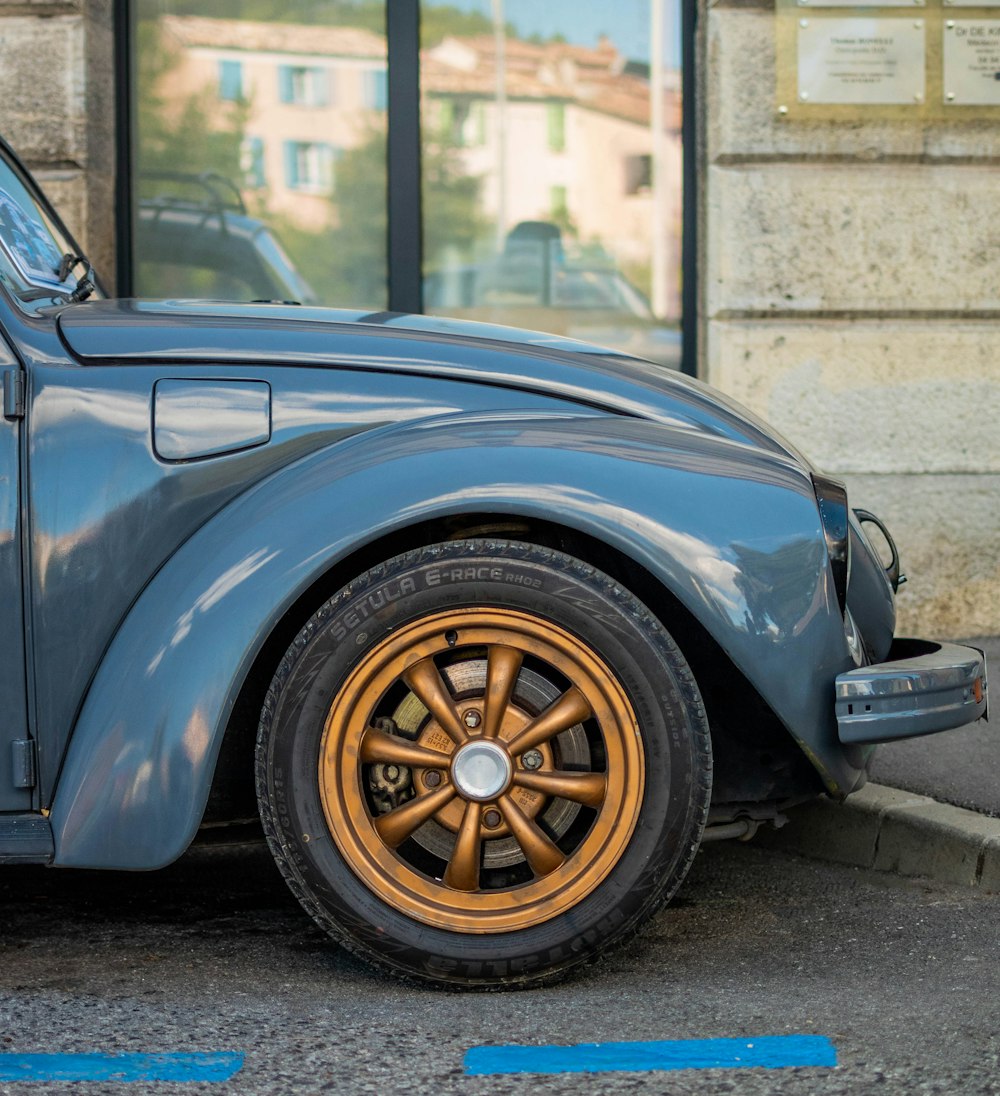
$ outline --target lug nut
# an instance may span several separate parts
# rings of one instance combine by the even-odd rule
[[[463,719],[465,726],[471,729],[475,729],[480,725],[482,718],[479,712],[474,709],[470,709],[464,713]]]
[[[393,781],[398,780],[400,773],[398,766],[391,764],[385,768],[385,775],[388,780]]]
[[[502,821],[502,817],[499,811],[491,808],[484,813],[484,823],[487,828],[494,829],[500,826]]]
[[[543,760],[542,754],[537,749],[532,749],[525,752],[522,758],[523,767],[529,770],[536,770],[541,767]]]
[[[442,775],[439,771],[431,770],[424,774],[423,781],[426,786],[432,788],[439,786],[442,780]]]

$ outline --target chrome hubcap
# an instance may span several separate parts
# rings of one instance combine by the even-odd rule
[[[459,793],[466,799],[483,802],[496,798],[508,787],[513,775],[513,768],[507,751],[497,744],[491,741],[477,739],[467,743],[457,751],[452,762],[452,779]]]

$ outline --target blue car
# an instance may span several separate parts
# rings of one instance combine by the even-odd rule
[[[901,579],[890,538],[875,550],[877,518],[851,510],[844,489],[748,412],[703,385],[649,363],[552,336],[425,317],[271,304],[112,300],[9,147],[0,148],[0,356],[5,414],[0,432],[0,582],[7,611],[0,662],[0,862],[147,871],[173,862],[205,825],[258,816],[279,868],[308,913],[341,944],[381,966],[434,984],[485,987],[550,981],[632,933],[674,893],[704,838],[745,834],[810,796],[844,797],[863,784],[874,743],[965,725],[986,713],[984,659],[971,648],[894,638],[894,588]]]

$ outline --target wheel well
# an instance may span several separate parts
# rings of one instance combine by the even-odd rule
[[[525,541],[563,551],[603,571],[640,599],[662,622],[686,658],[703,695],[711,729],[714,760],[713,805],[786,800],[822,789],[816,773],[770,708],[697,619],[655,577],[628,556],[582,532],[559,524],[495,514],[472,514],[441,519],[404,528],[367,544],[333,566],[294,603],[265,642],[244,682],[226,730],[203,823],[207,825],[256,818],[253,766],[256,731],[267,690],[283,655],[314,611],[348,582],[371,567],[394,556],[429,543],[478,537],[494,537]]]

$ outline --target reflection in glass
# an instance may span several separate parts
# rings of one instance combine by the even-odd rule
[[[542,6],[532,0],[426,0],[422,5],[421,91],[422,97],[425,308],[430,312],[534,328],[618,347],[668,365],[679,365],[681,186],[681,113],[676,0],[552,0]]]
[[[54,304],[101,295],[91,279],[89,265],[76,252],[13,166],[4,159],[0,159],[0,281],[25,311],[34,312]],[[0,339],[0,363],[10,364],[6,349]],[[82,269],[87,272],[73,274]]]
[[[294,300],[379,309],[386,304],[386,48],[383,3],[318,4],[310,0],[219,0],[208,7],[199,0],[134,0],[136,49],[134,203],[134,287],[138,295]]]

